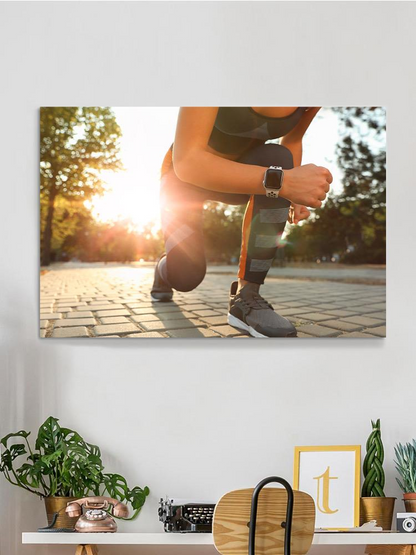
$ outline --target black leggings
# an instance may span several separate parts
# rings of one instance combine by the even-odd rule
[[[232,205],[247,205],[244,218],[240,259],[238,277],[251,282],[262,284],[271,266],[288,217],[290,202],[283,198],[271,199],[263,195],[250,195],[214,192],[179,180],[171,166],[161,179],[161,215],[167,255],[162,274],[172,287],[179,291],[191,291],[201,283],[206,273],[206,262],[202,226],[203,203],[209,200],[216,201]],[[268,167],[273,165],[288,169],[293,168],[293,159],[290,150],[279,144],[264,144],[253,149],[241,156],[237,162]]]

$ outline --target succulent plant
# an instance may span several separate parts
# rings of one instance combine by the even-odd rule
[[[416,442],[413,438],[412,443],[401,444],[399,442],[394,449],[396,457],[395,463],[397,472],[399,473],[400,478],[395,478],[399,486],[404,493],[416,493]]]
[[[383,468],[384,454],[384,450],[381,438],[380,418],[376,422],[372,421],[372,431],[367,441],[366,446],[367,452],[363,464],[364,482],[362,488],[362,497],[385,497],[384,489],[385,481],[385,476]]]

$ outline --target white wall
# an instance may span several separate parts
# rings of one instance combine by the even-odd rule
[[[369,431],[369,419],[381,417],[386,451],[387,494],[400,496],[394,481],[392,450],[394,443],[416,436],[414,421],[415,351],[414,208],[416,199],[414,171],[416,82],[414,68],[416,5],[412,3],[375,2],[211,3],[101,3],[19,2],[0,4],[1,140],[1,290],[0,433],[23,428],[35,429],[51,413],[102,447],[109,468],[125,474],[131,482],[150,485],[151,495],[139,519],[122,528],[131,531],[160,531],[155,513],[160,495],[215,499],[231,488],[252,485],[272,472],[291,478],[294,444],[363,444]],[[235,341],[128,341],[38,340],[38,107],[44,105],[248,105],[385,105],[388,109],[388,240],[388,338],[384,340]],[[45,524],[42,503],[0,480],[0,555],[65,554],[73,551],[65,548],[20,547],[20,533]],[[182,550],[151,549],[142,552],[151,555],[163,552],[179,555]],[[214,553],[209,547],[191,553]],[[121,554],[138,551],[126,548]]]

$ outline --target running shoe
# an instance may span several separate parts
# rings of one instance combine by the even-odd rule
[[[151,291],[151,297],[152,301],[157,302],[167,302],[172,301],[173,295],[173,291],[171,287],[162,279],[158,270],[160,262],[165,255],[164,253],[158,260],[156,264],[153,285]]]
[[[259,293],[259,284],[247,283],[237,294],[238,282],[233,282],[231,285],[228,318],[228,323],[233,327],[247,331],[254,337],[296,337],[297,333],[296,329],[289,320],[281,316],[275,312],[271,304],[266,301]]]

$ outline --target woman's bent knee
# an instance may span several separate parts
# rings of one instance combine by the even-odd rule
[[[178,268],[172,267],[168,261],[167,270],[167,275],[169,283],[174,290],[181,292],[189,292],[195,289],[204,279],[206,272],[206,266],[196,267],[193,266],[189,267],[182,265]]]
[[[244,154],[238,159],[238,162],[243,163],[268,167],[274,165],[280,166],[285,169],[290,169],[294,167],[292,152],[286,147],[279,144],[269,143],[258,146]]]

